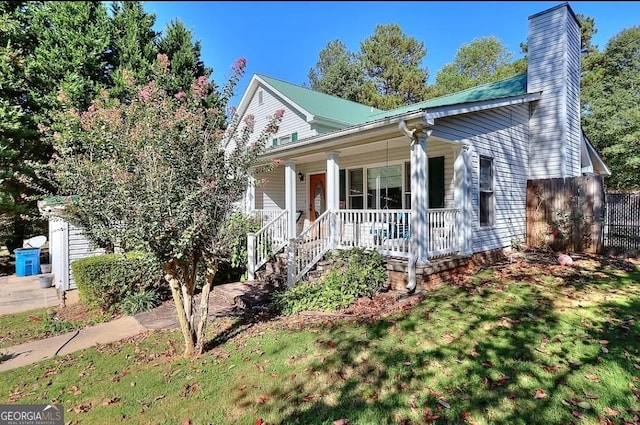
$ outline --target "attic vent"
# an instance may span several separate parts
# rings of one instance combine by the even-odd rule
[[[258,92],[258,101],[259,105],[262,105],[263,103],[263,91],[261,90],[259,91]]]

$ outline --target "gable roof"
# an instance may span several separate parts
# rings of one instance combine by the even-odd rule
[[[525,95],[527,94],[527,74],[523,73],[509,78],[494,82],[485,84],[447,95],[387,111],[383,111],[371,115],[368,120],[375,120],[430,108],[484,101],[488,101]]]
[[[281,94],[303,109],[315,116],[336,122],[342,122],[346,124],[360,124],[370,120],[370,116],[384,111],[372,107],[316,91],[290,83],[260,74],[255,74],[260,78],[275,89]]]

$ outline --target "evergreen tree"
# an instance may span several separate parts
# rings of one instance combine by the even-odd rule
[[[361,88],[364,81],[364,77],[362,69],[356,55],[348,51],[345,45],[339,40],[334,40],[327,45],[319,54],[319,59],[315,67],[309,71],[308,76],[311,88],[314,90],[329,94],[345,99],[353,101],[358,101]]]
[[[428,70],[420,68],[420,64],[427,53],[423,43],[404,34],[399,25],[395,24],[377,26],[372,36],[362,42],[360,46],[360,61],[364,71],[365,81],[360,97],[361,102],[382,109],[390,109],[424,100],[426,82],[428,77]]]
[[[624,30],[611,39],[602,53],[594,53],[587,69],[583,71],[582,100],[583,107],[582,122],[586,134],[603,155],[612,172],[612,176],[608,178],[608,186],[621,189],[640,188],[640,89],[640,27],[636,26]]]
[[[113,69],[113,84],[112,95],[117,97],[124,96],[124,91],[127,85],[124,79],[128,77],[134,78],[138,81],[145,82],[150,81],[152,68],[158,52],[156,41],[159,34],[152,29],[155,22],[155,15],[145,12],[141,2],[118,1],[112,3],[111,34],[110,48],[111,54],[110,64]]]

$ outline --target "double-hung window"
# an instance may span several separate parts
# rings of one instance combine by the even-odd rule
[[[480,204],[480,226],[490,226],[494,224],[494,195],[493,158],[482,156],[480,158],[479,182]]]

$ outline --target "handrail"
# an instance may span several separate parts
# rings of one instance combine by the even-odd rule
[[[324,255],[331,248],[330,221],[336,216],[332,211],[327,210],[318,217],[314,221],[307,229],[303,230],[298,237],[289,241],[288,262],[287,268],[288,272],[287,285],[292,285],[300,280]]]
[[[288,238],[288,210],[282,210],[273,218],[269,221],[256,233],[248,233],[247,238],[248,268],[248,280],[254,280],[256,271],[287,244]]]

